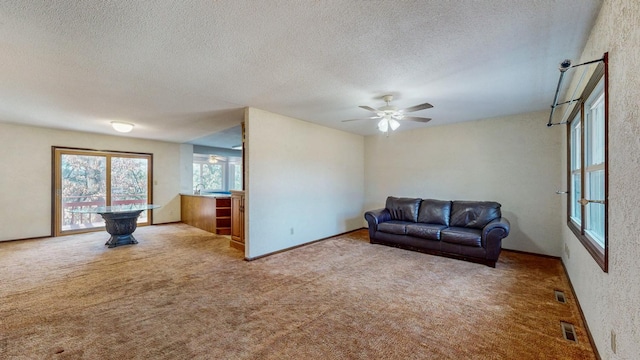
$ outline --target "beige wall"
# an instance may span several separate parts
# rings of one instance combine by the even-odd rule
[[[363,137],[249,107],[246,116],[246,129],[247,145],[246,152],[247,228],[248,242],[245,255],[251,258],[362,227],[362,200],[364,196]]]
[[[392,133],[387,138],[383,135],[370,136],[365,139],[365,175],[366,181],[365,210],[383,207],[387,196],[417,197],[450,200],[493,200],[501,203],[503,215],[511,222],[511,233],[503,242],[503,248],[560,256],[561,206],[562,197],[554,194],[561,186],[560,161],[561,135],[545,126],[549,113],[545,111],[492,119]]]
[[[640,3],[636,0],[605,1],[580,60],[585,61],[600,58],[605,52],[609,52],[609,231],[609,273],[604,273],[569,229],[563,225],[562,240],[570,250],[562,255],[567,269],[600,354],[603,359],[640,359],[640,234],[640,218],[638,214],[640,167],[640,29]],[[617,353],[612,352],[610,339],[612,329],[617,335]],[[566,203],[563,202],[564,223],[566,221]],[[563,167],[566,162],[566,154],[563,153]]]
[[[153,191],[153,203],[163,205],[160,209],[154,211],[154,223],[160,223],[180,221],[179,193],[182,187],[190,190],[190,184],[181,184],[180,170],[189,164],[181,164],[181,159],[187,158],[182,154],[189,152],[191,146],[171,143],[93,134],[0,123],[0,142],[2,149],[0,156],[0,241],[51,235],[51,146],[57,146],[107,150],[153,153],[153,168],[154,182]]]

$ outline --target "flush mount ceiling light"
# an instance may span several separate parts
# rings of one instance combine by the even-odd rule
[[[116,121],[112,121],[111,124],[114,130],[119,131],[117,132],[127,133],[133,130],[134,124],[123,122]]]
[[[388,134],[389,130],[394,131],[400,126],[400,121],[412,121],[425,123],[431,120],[431,118],[427,118],[414,116],[407,116],[405,113],[428,109],[433,107],[430,103],[425,103],[417,105],[404,109],[399,109],[395,106],[390,105],[390,103],[393,99],[393,95],[385,95],[383,98],[387,105],[377,109],[367,106],[358,106],[361,108],[375,113],[376,115],[368,118],[343,120],[343,122],[362,120],[379,120],[377,127],[382,132]]]
[[[236,146],[232,146],[231,149],[236,150],[242,150],[242,145],[234,145]]]

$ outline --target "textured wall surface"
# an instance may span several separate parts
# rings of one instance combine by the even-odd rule
[[[250,107],[246,116],[246,165],[248,173],[246,183],[247,246],[245,250],[246,256],[251,258],[362,227],[362,203],[364,192],[363,137]]]
[[[560,207],[562,198],[554,193],[561,187],[560,161],[561,157],[561,134],[546,127],[548,111],[436,127],[392,133],[387,138],[383,135],[365,137],[365,177],[366,181],[365,210],[383,207],[386,196],[416,197],[449,200],[495,200],[502,204],[503,216],[510,220],[512,227],[510,234],[503,242],[502,247],[536,253],[560,256],[560,243],[558,238],[562,225]]]
[[[603,272],[568,228],[564,226],[563,241],[569,249],[569,254],[564,253],[563,258],[600,355],[604,359],[640,359],[640,246],[638,205],[640,201],[638,182],[640,171],[640,43],[640,3],[636,0],[605,1],[580,60],[585,61],[600,58],[604,52],[609,52],[609,235],[609,273]],[[617,348],[614,354],[611,344],[611,331],[616,332]],[[566,203],[563,209],[566,215]]]
[[[178,194],[181,187],[181,144],[75,132],[0,123],[0,142],[2,149],[0,156],[0,223],[0,241],[51,235],[51,146],[58,146],[93,149],[153,153],[153,175],[156,182],[153,187],[153,202],[163,206],[154,211],[153,223],[175,222],[180,220],[180,202]]]

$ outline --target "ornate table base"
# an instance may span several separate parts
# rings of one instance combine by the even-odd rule
[[[131,235],[137,227],[137,219],[143,210],[133,210],[135,211],[111,213],[99,213],[105,221],[106,230],[111,236],[109,240],[104,244],[111,248],[121,245],[136,244],[139,242]]]

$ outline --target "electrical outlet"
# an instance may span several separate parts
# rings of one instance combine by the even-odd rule
[[[611,336],[610,340],[611,344],[611,349],[615,355],[617,346],[616,339],[616,334],[612,329],[611,331]]]
[[[567,257],[569,260],[570,256],[570,251],[566,243],[565,244],[565,249],[564,249]]]

